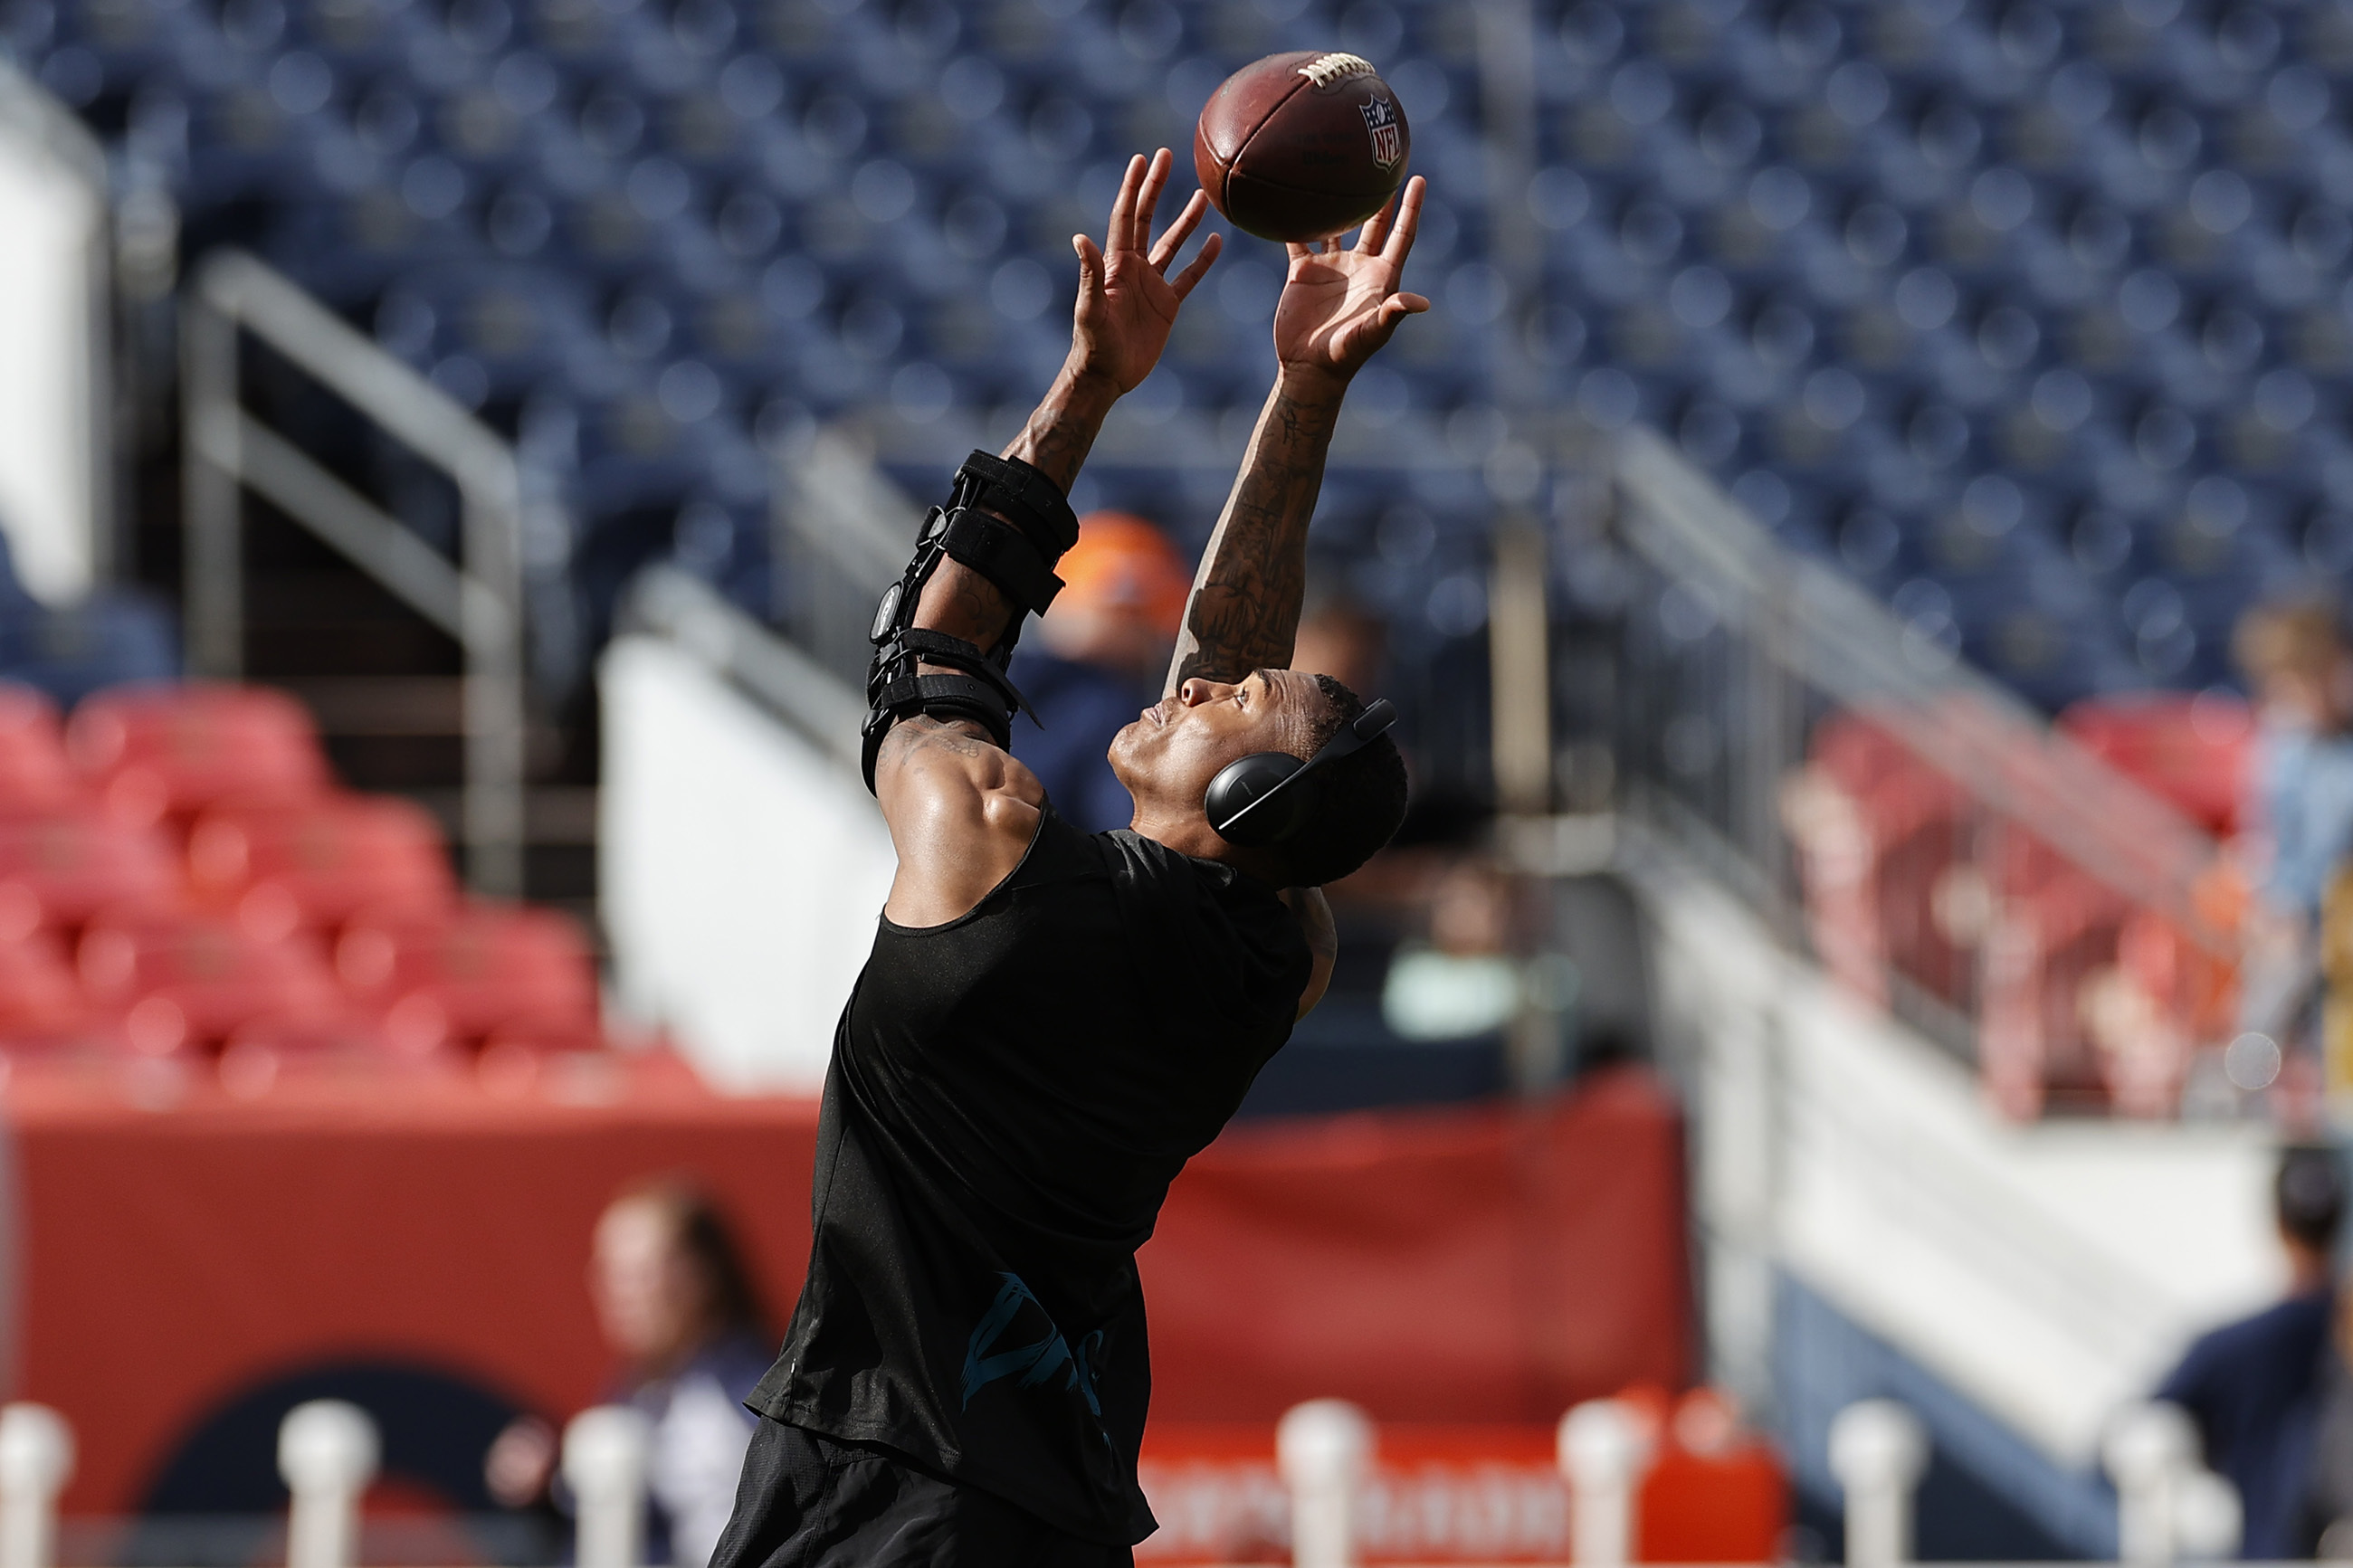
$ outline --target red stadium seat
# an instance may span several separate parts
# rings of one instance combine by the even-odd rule
[[[1949,878],[1966,861],[1967,797],[1959,786],[1868,716],[1850,713],[1827,719],[1816,731],[1810,768],[1788,798],[1816,952],[1826,965],[1857,994],[1885,1003],[1889,969],[1949,1005],[1961,1005],[1971,984],[1973,962],[1951,917],[1960,906]]]
[[[90,698],[78,708],[65,731],[69,754],[79,772],[100,790],[109,810],[135,824],[150,825],[229,802],[293,802],[316,797],[332,785],[309,711],[287,694],[262,688],[196,683],[115,689]]]
[[[84,998],[62,945],[48,932],[37,932],[0,942],[0,1052],[47,1051],[101,1044],[111,1038]]]
[[[2226,837],[2235,832],[2253,761],[2254,731],[2252,714],[2238,699],[2208,694],[2153,693],[2125,698],[2097,698],[2073,705],[2056,721],[2061,731],[2213,833]]]
[[[0,816],[0,942],[44,926],[74,930],[102,910],[116,909],[157,910],[175,907],[184,898],[184,881],[165,842],[154,832],[132,828],[92,808],[79,805],[35,816]]]
[[[130,1047],[141,1054],[161,1057],[203,1053],[239,1040],[257,1039],[279,1049],[379,1049],[380,1033],[342,994],[317,947],[302,940],[261,941],[217,914],[105,917],[92,923],[80,942],[77,960],[84,992],[100,1011],[119,1020]]]
[[[187,840],[191,888],[205,904],[235,911],[239,922],[257,937],[280,938],[301,926],[334,927],[363,909],[392,910],[435,917],[456,902],[456,885],[438,825],[421,807],[391,796],[332,795],[289,805],[222,807],[197,817]]]
[[[2127,900],[2024,830],[2009,825],[2000,829],[1992,859],[1996,917],[1988,934],[1979,1034],[1979,1060],[1991,1098],[2007,1113],[2023,1119],[2038,1115],[2053,1097],[2080,1110],[2110,1099],[2108,1073],[2085,1024],[2086,985],[2115,967],[2120,932],[2132,909]]]
[[[60,724],[54,706],[38,690],[16,683],[0,681],[0,816],[53,813],[74,804],[80,786],[67,760]]]
[[[373,910],[351,921],[336,947],[336,969],[349,993],[381,1018],[396,1050],[432,1050],[449,1044],[477,1047],[492,1038],[556,1049],[592,1048],[601,1041],[596,979],[587,945],[575,923],[552,910],[470,903],[447,919],[424,918],[413,911]]]

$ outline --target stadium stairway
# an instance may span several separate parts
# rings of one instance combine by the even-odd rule
[[[464,660],[459,645],[360,567],[257,497],[247,502],[243,577],[245,677],[290,690],[311,710],[334,769],[356,789],[405,795],[430,811],[452,843],[461,841],[464,779]],[[563,908],[593,927],[596,898],[594,735],[543,707],[535,710],[526,741],[524,897]]]
[[[1967,1559],[2113,1555],[2115,1504],[2095,1460],[2107,1423],[2128,1401],[2147,1396],[2194,1333],[2262,1303],[2284,1278],[2265,1232],[2272,1144],[2265,1129],[2105,1121],[2015,1124],[1993,1110],[1969,1070],[1916,1031],[1857,1002],[1669,843],[1621,832],[1621,861],[1654,922],[1657,990],[1694,1104],[1694,1201],[1704,1256],[1708,1336],[1716,1380],[1773,1415],[1811,1521],[1835,1520],[1839,1489],[1826,1461],[1829,1420],[1855,1398],[1894,1396],[1923,1415],[1936,1455],[1920,1501],[1924,1556]]]

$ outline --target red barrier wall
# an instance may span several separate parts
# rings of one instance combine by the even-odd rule
[[[282,1083],[264,1100],[239,1103],[197,1089],[149,1110],[160,1089],[106,1073],[16,1070],[1,1104],[12,1137],[18,1227],[14,1394],[57,1405],[77,1426],[82,1456],[67,1511],[125,1512],[202,1415],[259,1383],[318,1362],[385,1355],[428,1363],[558,1415],[591,1400],[606,1371],[583,1280],[594,1216],[621,1183],[651,1171],[690,1171],[711,1185],[738,1221],[776,1311],[789,1310],[806,1258],[814,1107],[803,1101],[719,1100],[656,1062],[609,1079],[551,1081],[502,1100],[456,1083]],[[1391,1420],[1551,1421],[1571,1401],[1641,1380],[1682,1382],[1689,1336],[1678,1129],[1672,1107],[1647,1077],[1620,1072],[1541,1109],[1452,1109],[1246,1125],[1229,1133],[1180,1178],[1142,1262],[1154,1330],[1156,1414],[1174,1420],[1261,1420],[1303,1396],[1345,1394]]]

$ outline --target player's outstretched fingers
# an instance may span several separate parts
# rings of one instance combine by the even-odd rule
[[[1103,289],[1103,262],[1102,253],[1087,235],[1072,235],[1072,246],[1078,257],[1081,268],[1079,303],[1082,308],[1088,301],[1101,298]]]
[[[1391,222],[1397,210],[1398,197],[1394,196],[1364,223],[1353,249],[1356,251],[1376,254],[1380,253]]]
[[[1152,226],[1158,200],[1166,184],[1173,161],[1169,149],[1160,148],[1149,160],[1140,191],[1133,221],[1130,243],[1131,248],[1145,249],[1150,245]]]
[[[1205,215],[1208,205],[1207,193],[1197,191],[1166,231],[1152,247],[1149,259],[1155,270],[1166,274],[1166,270]]]
[[[1145,171],[1145,162],[1141,154],[1131,156],[1107,224],[1103,250],[1106,254],[1134,247],[1134,216],[1138,195]]]
[[[1398,199],[1393,223],[1387,235],[1381,253],[1385,259],[1402,263],[1409,253],[1416,235],[1427,184],[1422,176],[1417,175],[1409,179]]]
[[[1222,236],[1214,232],[1208,236],[1195,260],[1176,277],[1172,285],[1173,291],[1181,303],[1205,275],[1221,251]]]

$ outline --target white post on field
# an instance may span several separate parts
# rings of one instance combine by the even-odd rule
[[[1651,1458],[1652,1440],[1646,1424],[1633,1409],[1618,1400],[1598,1399],[1577,1405],[1563,1418],[1557,1430],[1557,1464],[1571,1491],[1571,1556],[1579,1568],[1621,1568],[1634,1561],[1637,1543],[1637,1496]]]
[[[358,1557],[360,1500],[379,1467],[380,1448],[375,1423],[360,1406],[338,1400],[315,1400],[293,1407],[280,1424],[278,1450],[279,1470],[291,1495],[288,1553],[289,1568],[353,1568]]]
[[[1884,1399],[1859,1402],[1841,1410],[1831,1423],[1829,1435],[1829,1462],[1845,1494],[1845,1560],[1851,1568],[1893,1568],[1912,1560],[1912,1493],[1927,1467],[1928,1447],[1925,1430],[1915,1414],[1899,1403]]]
[[[58,1497],[75,1467],[75,1447],[71,1427],[58,1412],[41,1405],[19,1402],[0,1407],[0,1568],[54,1568]]]
[[[1356,1562],[1357,1503],[1376,1448],[1373,1423],[1359,1407],[1340,1399],[1319,1399],[1294,1405],[1280,1420],[1276,1434],[1278,1469],[1290,1495],[1293,1564],[1298,1568],[1352,1568]]]
[[[2197,1432],[2186,1413],[2176,1405],[2155,1401],[2127,1406],[2114,1419],[2103,1441],[2103,1459],[2118,1495],[2118,1555],[2121,1562],[2140,1566],[2173,1563],[2181,1544],[2179,1530],[2185,1493],[2200,1465]]]
[[[604,1405],[580,1412],[566,1426],[562,1444],[562,1471],[577,1501],[576,1568],[639,1568],[650,1432],[646,1415],[629,1405]]]
[[[2220,1563],[2237,1557],[2243,1532],[2242,1503],[2236,1487],[2226,1479],[2200,1466],[2190,1469],[2179,1489],[2174,1512],[2175,1542],[2180,1557],[2192,1562]]]

